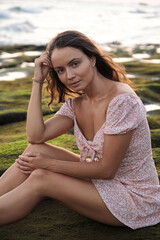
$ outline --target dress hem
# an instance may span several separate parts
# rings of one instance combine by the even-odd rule
[[[101,193],[98,188],[96,183],[93,181],[96,179],[91,179],[91,180],[100,196],[106,206],[113,216],[119,220],[119,221],[127,227],[131,228],[132,230],[136,230],[142,228],[156,225],[156,224],[160,223],[160,219],[157,221],[153,222],[149,224],[149,223],[143,226],[133,226],[133,224],[129,224],[128,221],[126,224],[126,221],[119,216],[116,215],[118,214],[114,214],[116,213],[112,211],[112,209],[107,205],[109,205],[108,202],[105,201],[103,197],[103,195],[101,195]]]

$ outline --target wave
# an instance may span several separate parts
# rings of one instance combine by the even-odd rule
[[[26,8],[18,7],[19,6],[8,9],[13,12],[24,13],[24,12],[27,13],[34,13],[32,14],[36,13],[40,13],[42,11],[40,9],[34,8]]]
[[[1,11],[0,12],[0,19],[8,19],[9,17],[9,15],[8,14]]]
[[[146,14],[148,12],[141,10],[137,9],[137,10],[130,11],[130,13],[137,14]]]
[[[24,21],[26,22],[12,24],[4,27],[0,29],[3,30],[14,32],[34,32],[32,31],[36,28],[35,27],[34,25],[27,21]]]

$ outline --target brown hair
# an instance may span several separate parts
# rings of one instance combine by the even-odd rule
[[[60,33],[48,43],[46,50],[48,53],[50,58],[53,51],[56,48],[72,47],[80,50],[89,57],[93,57],[93,55],[96,59],[96,65],[98,72],[108,79],[115,81],[124,82],[129,84],[129,80],[126,76],[126,72],[124,67],[114,62],[111,57],[107,54],[105,54],[97,47],[95,43],[86,36],[80,32],[76,31],[66,31],[61,33]],[[75,92],[65,86],[60,80],[56,72],[53,68],[51,68],[48,75],[46,79],[48,83],[47,90],[51,96],[51,99],[48,105],[52,104],[52,103],[54,99],[58,100],[58,102],[64,102],[67,95],[68,96],[74,96],[81,93]]]

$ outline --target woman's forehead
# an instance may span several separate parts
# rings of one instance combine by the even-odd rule
[[[83,56],[84,55],[82,51],[78,49],[70,47],[66,47],[62,48],[55,48],[52,53],[51,56],[51,60],[54,66],[55,63],[56,65],[63,62],[68,62],[74,58],[79,58]]]

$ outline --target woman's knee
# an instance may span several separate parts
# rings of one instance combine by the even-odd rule
[[[30,179],[31,178],[36,181],[36,179],[39,183],[42,179],[44,181],[46,176],[47,176],[48,171],[44,169],[36,169],[33,171],[32,172],[30,175]]]
[[[42,169],[36,169],[33,171],[32,172],[28,178],[27,181],[30,182],[31,186],[37,190],[41,192],[43,192],[44,188],[45,190],[46,185],[46,181],[47,173],[49,171]]]
[[[25,148],[24,154],[28,152],[34,152],[39,151],[43,144],[44,146],[44,143],[39,144],[35,144],[29,143],[29,144],[26,149]]]
[[[61,188],[64,182],[64,175],[57,173],[52,172],[44,169],[37,169],[33,171],[29,177],[29,181],[31,181],[31,184],[35,186],[37,190],[39,190],[42,194],[44,196],[50,196],[51,191],[53,196],[55,197],[58,192],[61,191]]]
[[[57,181],[55,180],[59,178],[58,177],[57,175],[59,175],[59,174],[49,171],[45,169],[36,169],[30,174],[29,179],[29,180],[43,187],[43,185],[46,189],[47,185],[49,185],[51,181],[56,184]]]

